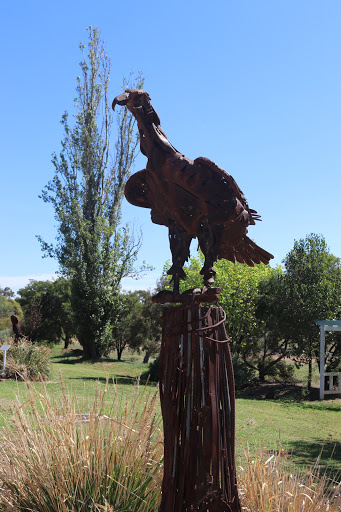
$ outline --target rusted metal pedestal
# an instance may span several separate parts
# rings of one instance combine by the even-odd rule
[[[163,332],[159,374],[161,403],[164,427],[164,474],[160,512],[237,512],[241,510],[238,497],[234,453],[235,431],[234,406],[235,402],[233,370],[230,351],[224,324],[225,314],[221,307],[192,305],[194,306],[165,307],[163,311]]]

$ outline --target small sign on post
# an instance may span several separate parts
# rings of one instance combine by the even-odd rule
[[[5,372],[6,358],[7,351],[10,347],[10,345],[2,345],[0,348],[1,351],[3,351],[3,363],[2,374],[2,378],[6,377],[5,376]]]

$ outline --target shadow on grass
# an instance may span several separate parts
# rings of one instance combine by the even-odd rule
[[[319,411],[317,410],[330,411],[340,411],[341,414],[341,403],[340,401],[341,395],[335,395],[332,399],[328,399],[328,403],[325,401],[305,402],[298,405],[304,409],[309,409]]]
[[[116,358],[112,358],[108,357],[98,358],[94,360],[88,359],[83,359],[82,354],[83,356],[83,351],[80,349],[73,349],[75,350],[68,351],[58,355],[56,355],[51,358],[54,362],[64,364],[77,364],[86,363],[90,364],[103,363],[124,363],[129,365],[134,364],[138,361],[138,358],[123,359],[119,360]]]
[[[55,362],[72,363],[70,364],[76,363],[82,361],[83,350],[79,349],[71,349],[71,350],[63,352],[63,353],[51,357],[52,360],[58,360]],[[72,361],[69,360],[72,359]]]
[[[241,398],[259,400],[272,400],[286,402],[305,402],[305,407],[317,408],[320,407],[313,402],[319,404],[324,403],[319,401],[319,388],[312,388],[310,393],[308,395],[306,388],[305,388],[298,384],[290,384],[275,382],[277,383],[270,383],[258,384],[245,388],[236,391],[236,397]],[[327,400],[332,401],[340,399],[341,395],[329,395]],[[335,406],[331,405],[331,410],[335,410]],[[324,409],[328,409],[328,404],[322,408]],[[311,405],[308,404],[310,400]]]
[[[94,381],[106,384],[107,380],[110,384],[114,384],[135,385],[139,382],[142,386],[146,384],[148,379],[148,373],[143,373],[140,378],[135,376],[136,377],[121,375],[117,375],[113,374],[108,379],[105,377],[82,377],[84,376],[78,377],[71,377],[70,380]],[[148,380],[148,385],[156,385],[156,383]]]
[[[341,473],[341,445],[339,442],[331,440],[328,441],[324,440],[317,440],[313,442],[301,440],[293,441],[287,443],[288,450],[292,452],[293,460],[296,464],[310,467],[315,465],[319,468],[320,474],[326,473],[327,477],[337,481],[340,479]]]

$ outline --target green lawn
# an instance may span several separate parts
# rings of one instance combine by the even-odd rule
[[[251,398],[243,392],[236,400],[236,450],[238,463],[243,463],[243,446],[250,445],[251,451],[256,447],[264,446],[271,453],[281,447],[288,459],[305,466],[314,464],[322,451],[322,455],[319,462],[322,468],[328,466],[334,477],[341,467],[341,399],[314,401],[279,399],[266,399],[261,394]],[[125,351],[120,362],[113,358],[93,363],[89,362],[81,362],[76,351],[65,352],[60,345],[53,348],[51,354],[52,372],[45,386],[49,393],[57,394],[61,391],[60,374],[69,392],[74,391],[82,404],[83,412],[87,412],[90,408],[98,388],[102,390],[107,389],[106,399],[108,403],[113,400],[113,394],[117,392],[123,397],[122,403],[130,398],[134,392],[138,377],[148,369],[148,365],[142,364],[142,357]],[[23,403],[27,394],[27,386],[24,382],[2,381],[0,385],[0,408],[3,417],[0,421],[1,425],[9,414],[11,404],[18,394]],[[39,391],[43,388],[41,383],[29,384]],[[148,384],[151,390],[155,390],[155,383]],[[74,344],[73,349],[80,348]]]
[[[341,469],[341,401],[309,402],[305,401],[299,402],[282,402],[278,400],[254,400],[242,398],[236,400],[236,424],[237,454],[241,454],[241,445],[247,442],[252,448],[262,446],[266,447],[270,451],[281,448],[286,456],[297,464],[308,466],[314,465],[321,453],[320,466],[323,468],[328,467],[334,475]]]

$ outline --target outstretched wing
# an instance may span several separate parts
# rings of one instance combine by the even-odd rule
[[[125,188],[125,196],[129,203],[136,206],[147,208],[152,208],[152,205],[148,196],[148,189],[146,177],[147,171],[144,169],[132,175],[127,182]]]

